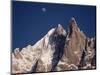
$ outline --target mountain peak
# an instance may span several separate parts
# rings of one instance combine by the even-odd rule
[[[75,24],[76,25],[77,25],[76,21],[74,17],[72,17],[71,20],[71,22]]]
[[[81,31],[80,30],[78,26],[74,17],[72,17],[70,21],[70,26],[69,24],[70,30],[69,32],[64,29],[63,25],[59,24],[58,25],[58,26],[49,30],[45,36],[38,41],[33,46],[29,45],[21,50],[18,48],[16,48],[12,54],[12,73],[21,73],[38,72],[45,72],[58,71],[69,70],[86,69],[92,69],[96,67],[95,58],[95,50],[96,48],[95,43],[96,39],[94,38],[89,38]],[[88,68],[87,64],[88,65],[91,64]]]
[[[69,23],[70,27],[69,26],[70,29],[70,33],[71,33],[75,31],[80,31],[80,30],[74,17],[72,17],[70,21],[70,25]]]
[[[58,27],[56,29],[56,33],[59,33],[57,34],[62,35],[66,36],[66,31],[61,24],[58,24]]]
[[[72,17],[70,21],[70,25],[74,27],[76,26],[77,28],[77,24],[76,21],[74,17]]]
[[[76,22],[76,21],[74,17],[72,17],[71,20],[72,21]]]
[[[60,24],[58,24],[58,28],[62,28],[62,25]]]

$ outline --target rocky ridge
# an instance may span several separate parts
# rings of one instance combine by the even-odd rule
[[[12,51],[12,73],[23,73],[46,72],[58,71],[71,70],[78,70],[91,69],[95,69],[96,67],[96,41],[95,37],[91,38],[87,37],[79,28],[74,18],[71,18],[71,20],[69,24],[69,31],[67,31],[61,26],[63,25],[58,24],[58,27],[54,28],[53,28],[41,39],[34,45],[33,46],[29,45],[21,50],[18,48],[15,49],[13,53]]]

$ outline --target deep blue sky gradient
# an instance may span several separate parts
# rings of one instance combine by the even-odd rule
[[[60,4],[56,4],[44,3],[30,2],[26,2],[12,1],[12,48],[14,49],[18,47],[18,48],[22,48],[30,44],[31,45],[35,44],[38,40],[42,38],[51,28],[56,27],[57,27],[58,24],[62,24],[65,29],[68,29],[69,22],[71,18],[71,17],[75,17],[76,20],[78,25],[83,32],[89,37],[92,37],[96,36],[96,6],[86,6],[76,5]],[[42,8],[45,8],[46,10],[46,12],[44,12],[43,13]]]

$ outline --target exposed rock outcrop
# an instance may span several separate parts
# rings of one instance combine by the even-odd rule
[[[16,48],[12,54],[12,73],[21,73],[44,72],[59,71],[70,70],[91,69],[95,69],[96,67],[96,39],[94,37],[92,38],[87,37],[79,28],[74,18],[72,18],[69,25],[70,31],[66,31],[62,26],[63,25],[58,24],[58,27],[54,28],[53,28],[41,39],[34,45],[33,46],[29,45],[21,50],[18,49],[20,48]]]

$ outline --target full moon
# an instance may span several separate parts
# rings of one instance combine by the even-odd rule
[[[46,12],[46,8],[42,8],[42,11],[45,12]]]

